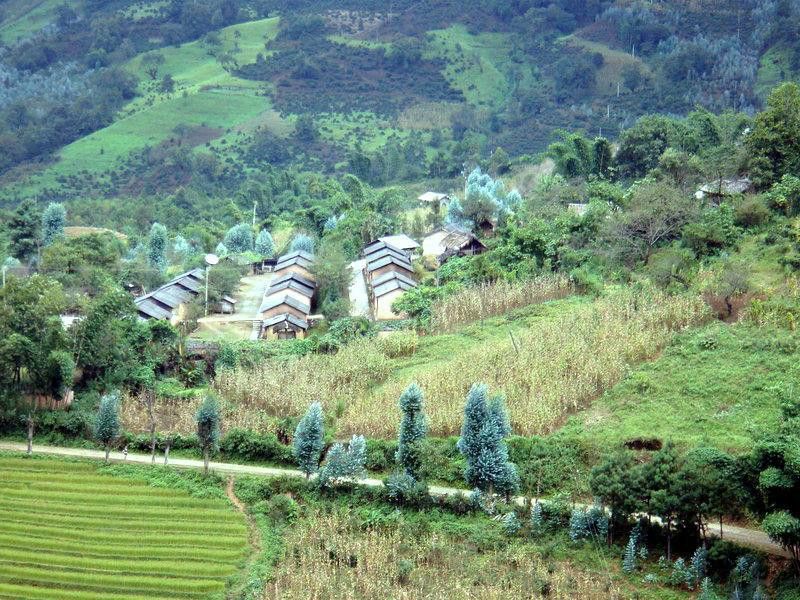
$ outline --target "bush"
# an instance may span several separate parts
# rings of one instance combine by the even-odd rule
[[[734,220],[735,224],[744,228],[754,228],[765,224],[771,219],[771,213],[769,209],[760,198],[748,198],[735,208]]]
[[[282,444],[273,433],[259,434],[248,430],[236,428],[229,431],[224,437],[220,445],[220,450],[228,459],[239,459],[251,461],[257,461],[272,462],[291,466],[295,465],[294,455],[290,446]]]
[[[418,508],[422,508],[430,503],[430,498],[426,485],[416,480],[409,474],[403,472],[390,475],[384,482],[389,500],[395,503],[406,506]]]
[[[274,522],[280,524],[285,524],[293,522],[300,515],[300,508],[296,501],[286,494],[277,494],[266,500],[258,501],[251,510],[256,514],[260,514],[268,517]]]
[[[395,462],[394,458],[397,450],[397,440],[368,439],[366,443],[367,451],[367,456],[365,466],[369,471],[375,471],[380,472],[385,471],[393,467]]]
[[[380,339],[381,350],[390,358],[397,358],[411,356],[416,353],[419,343],[419,335],[414,331],[397,331]]]

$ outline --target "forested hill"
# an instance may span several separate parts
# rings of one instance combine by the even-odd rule
[[[0,6],[0,197],[7,208],[28,197],[43,202],[84,197],[127,197],[171,193],[187,187],[206,193],[235,193],[251,173],[288,169],[354,174],[374,185],[456,176],[501,148],[502,160],[543,151],[561,128],[613,139],[647,113],[685,114],[699,105],[713,111],[753,112],[762,108],[768,90],[800,71],[800,3],[795,0],[676,0],[665,2],[586,0],[448,1],[322,0],[3,0]]]

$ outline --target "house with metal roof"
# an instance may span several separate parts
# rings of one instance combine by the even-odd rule
[[[390,320],[402,318],[396,314],[392,311],[392,304],[406,292],[417,287],[416,282],[412,279],[399,272],[392,271],[381,276],[373,282],[372,292],[373,306],[373,313],[376,320]]]
[[[367,263],[366,267],[367,277],[370,282],[384,274],[392,271],[396,271],[402,273],[407,276],[413,278],[414,274],[413,267],[409,261],[400,259],[394,256],[389,255],[374,261]]]
[[[296,251],[279,258],[274,270],[276,277],[281,277],[290,273],[295,273],[307,279],[314,281],[315,279],[313,272],[314,257],[310,254],[300,251]]]
[[[288,295],[296,298],[301,301],[311,303],[315,293],[315,287],[306,285],[295,279],[291,278],[282,278],[283,280],[279,282],[272,282],[265,293],[265,297],[281,294]]]
[[[304,339],[308,330],[309,325],[307,320],[288,313],[282,313],[269,318],[264,321],[262,325],[262,336],[270,340],[281,340]]]
[[[311,313],[311,306],[310,301],[297,298],[287,294],[278,294],[265,297],[259,309],[259,313],[263,319],[268,319],[280,314],[286,313],[304,319]]]
[[[140,319],[147,319],[169,320],[172,324],[176,324],[182,320],[185,313],[185,308],[188,303],[200,294],[204,287],[205,281],[205,275],[203,270],[198,268],[180,275],[150,293],[138,297],[134,300]]]

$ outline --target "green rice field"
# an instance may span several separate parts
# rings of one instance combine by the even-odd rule
[[[247,554],[247,529],[243,519],[224,497],[199,498],[181,490],[153,487],[145,481],[106,474],[91,463],[17,457],[0,455],[0,599],[23,599],[138,600],[164,598],[222,598],[228,578],[237,572]]]

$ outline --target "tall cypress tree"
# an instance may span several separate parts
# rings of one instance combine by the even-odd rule
[[[119,415],[118,413],[119,395],[116,391],[102,396],[94,427],[94,436],[97,441],[104,445],[105,451],[105,461],[108,462],[112,442],[116,439],[120,431]]]
[[[66,210],[62,204],[54,203],[50,203],[42,214],[42,226],[41,235],[42,243],[45,247],[51,244],[57,239],[63,236],[66,223]]]
[[[275,246],[274,241],[269,231],[265,229],[262,229],[257,236],[255,242],[255,251],[263,257],[272,257],[275,253]]]
[[[461,437],[458,442],[458,448],[468,461],[464,473],[467,484],[471,487],[486,491],[491,494],[496,492],[509,496],[519,488],[519,478],[516,466],[508,460],[508,450],[504,439],[510,431],[507,414],[501,397],[495,397],[490,402],[487,398],[487,385],[475,383],[468,394]]]
[[[204,474],[208,473],[209,462],[211,454],[217,450],[219,442],[221,417],[219,404],[215,396],[208,394],[199,408],[196,414],[195,418],[197,425],[197,430],[198,440],[203,454],[204,464]]]
[[[322,450],[324,445],[323,438],[324,431],[322,406],[319,402],[313,402],[306,413],[300,421],[295,431],[293,443],[294,454],[297,459],[299,468],[305,473],[307,479],[318,470]]]
[[[153,223],[148,239],[147,254],[148,262],[150,266],[161,272],[165,271],[167,264],[166,254],[167,246],[167,231],[165,226],[158,223]]]
[[[400,464],[407,474],[417,480],[421,479],[422,463],[422,444],[427,432],[427,424],[423,409],[424,398],[422,390],[416,383],[412,383],[400,396],[399,403],[403,415],[400,427],[396,460]]]

